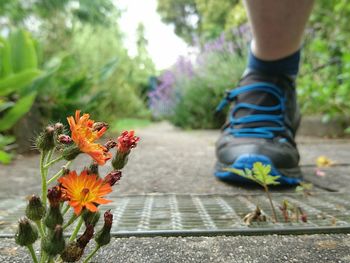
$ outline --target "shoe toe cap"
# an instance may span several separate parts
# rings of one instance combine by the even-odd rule
[[[268,157],[273,163],[277,168],[293,168],[298,166],[299,160],[299,154],[297,149],[289,143],[284,141],[282,142],[275,140],[253,138],[237,138],[225,136],[221,137],[216,145],[216,154],[219,162],[225,165],[229,165],[235,162],[236,159],[243,155],[249,154],[258,155],[262,155]]]

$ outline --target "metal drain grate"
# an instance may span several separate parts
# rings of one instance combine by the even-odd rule
[[[254,210],[257,203],[270,216],[270,210],[269,205],[264,195],[260,194],[241,195],[198,195],[156,194],[121,196],[115,199],[112,204],[103,208],[113,210],[114,218],[112,233],[116,236],[175,236],[198,235],[246,235],[269,234],[277,233],[282,234],[340,233],[350,233],[350,194],[340,193],[328,193],[322,192],[306,197],[294,194],[273,194],[273,200],[277,206],[284,200],[301,207],[308,216],[308,222],[278,223],[266,222],[254,223],[250,226],[246,226],[242,219],[246,214]],[[23,201],[10,199],[0,202],[0,236],[12,236],[15,232],[17,219],[23,215],[25,206]],[[279,222],[283,222],[282,214],[278,212]]]

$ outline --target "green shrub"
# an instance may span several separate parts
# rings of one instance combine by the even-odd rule
[[[148,117],[148,113],[143,100],[140,97],[138,87],[147,81],[147,77],[136,82],[132,75],[137,70],[138,66],[129,56],[126,49],[123,47],[121,36],[117,29],[112,27],[93,27],[89,25],[85,25],[77,28],[72,37],[71,42],[70,49],[61,54],[62,61],[58,71],[47,83],[45,91],[41,97],[41,104],[48,119],[54,119],[64,121],[65,116],[68,116],[77,109],[84,111],[94,112],[94,119],[102,119],[112,122],[117,118],[126,117]]]
[[[152,113],[155,118],[167,118],[177,126],[188,129],[192,128],[197,129],[202,128],[207,129],[218,128],[222,126],[225,120],[225,112],[218,113],[214,112],[216,108],[225,95],[225,91],[235,88],[244,68],[243,59],[233,47],[232,42],[225,42],[223,36],[215,42],[207,44],[203,51],[197,55],[195,63],[188,59],[180,57],[176,64],[169,70],[164,71],[162,75],[158,78],[158,84],[156,88],[149,93],[150,105]]]
[[[146,110],[144,103],[140,98],[138,89],[138,83],[133,83],[132,75],[138,66],[130,58],[126,50],[123,46],[121,36],[119,32],[113,28],[103,27],[93,28],[89,26],[82,27],[80,32],[75,35],[72,46],[72,53],[74,53],[83,70],[93,72],[91,75],[92,81],[91,93],[95,95],[94,99],[88,104],[88,110],[93,111],[99,118],[112,120],[119,117],[140,117]],[[101,77],[101,69],[106,68],[111,59],[115,59],[115,67],[108,73]]]
[[[298,80],[298,92],[300,105],[304,114],[314,114],[323,115],[327,119],[337,116],[344,116],[350,119],[350,35],[347,17],[350,15],[350,6],[349,2],[345,0],[341,0],[336,3],[324,0],[320,0],[315,3],[315,8],[310,19],[303,50],[303,60],[301,64],[301,71]]]
[[[234,88],[242,73],[244,63],[242,63],[242,59],[236,55],[222,52],[213,52],[205,56],[205,63],[196,69],[193,77],[180,83],[182,95],[174,109],[174,114],[171,119],[175,125],[185,128],[219,128],[224,123],[225,117],[225,113],[215,114],[215,109],[224,96],[224,92]]]

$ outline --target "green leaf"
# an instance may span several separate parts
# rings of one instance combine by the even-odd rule
[[[239,169],[228,167],[230,168],[225,168],[222,170],[226,171],[242,176],[246,176],[245,172]]]
[[[86,77],[84,76],[82,76],[72,82],[68,88],[67,87],[66,96],[67,98],[71,98],[75,97],[80,96],[84,93],[83,90],[86,85],[87,85],[86,81]]]
[[[0,134],[0,149],[3,149],[5,146],[15,142],[15,137],[13,136],[4,136]]]
[[[15,92],[19,91],[29,84],[37,77],[41,74],[41,71],[40,71],[36,69],[29,69],[31,70],[26,70],[16,74],[11,75],[5,78],[0,80],[0,96],[5,96],[13,92]]]
[[[0,102],[0,113],[10,108],[15,105],[15,103],[11,101],[7,102]]]
[[[261,185],[265,186],[270,185],[277,185],[280,183],[276,180],[280,177],[278,176],[274,176],[270,175],[271,170],[271,166],[269,165],[264,165],[260,162],[256,162],[253,166],[253,173],[255,178],[259,181]]]
[[[36,92],[32,92],[32,93],[22,98],[17,101],[15,106],[5,113],[3,117],[0,120],[0,132],[3,131],[10,129],[23,115],[29,111],[35,99],[37,94]]]
[[[12,159],[12,155],[8,153],[7,153],[4,151],[0,150],[0,163],[4,164],[8,164],[10,163]]]
[[[12,63],[14,72],[20,72],[27,69],[34,69],[38,67],[37,55],[36,52],[34,42],[31,37],[29,33],[23,30],[18,30],[11,33],[9,38],[9,42],[11,46],[12,52],[11,51],[12,57]]]
[[[281,176],[277,176],[267,175],[265,178],[265,184],[268,185],[278,185],[281,184],[277,181],[280,177]]]
[[[13,73],[11,57],[11,48],[9,44],[5,39],[1,38],[0,39],[0,66],[1,64],[0,71],[0,76],[2,77],[6,77],[11,74]]]
[[[271,166],[269,165],[264,165],[260,162],[255,162],[253,165],[253,173],[257,176],[263,178],[267,177],[271,171]]]
[[[271,166],[269,165],[264,165],[260,162],[257,162],[253,164],[253,169],[251,170],[247,168],[244,169],[244,171],[239,169],[231,168],[226,168],[223,170],[228,171],[234,173],[248,179],[253,181],[261,185],[262,186],[275,185],[279,185],[279,183],[277,180],[281,177],[279,176],[274,176],[270,175],[271,170]]]

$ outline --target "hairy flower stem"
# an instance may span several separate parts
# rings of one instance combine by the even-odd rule
[[[269,200],[273,215],[273,219],[276,224],[278,222],[276,213],[275,208],[272,201],[271,195],[268,189],[267,185],[264,185],[264,189],[266,193]]]
[[[83,262],[84,263],[88,263],[89,261],[96,253],[100,248],[100,247],[98,244],[95,249],[91,252]]]
[[[45,263],[47,259],[47,255],[42,249],[41,254],[40,263]]]
[[[80,218],[76,227],[73,233],[72,234],[72,235],[69,240],[69,241],[73,241],[76,237],[84,221],[81,215]]]
[[[32,243],[31,245],[28,245],[27,247],[30,253],[34,263],[38,263],[38,260],[36,256],[35,252],[33,248],[33,247]]]
[[[39,220],[35,221],[35,222],[38,228],[39,232],[41,238],[43,238],[45,235],[42,222],[40,221],[42,220]]]
[[[66,206],[62,211],[62,216],[63,216],[69,211],[70,207],[67,203]]]
[[[47,155],[45,163],[46,161],[46,163],[50,162],[54,151],[53,150],[49,150]]]
[[[47,181],[47,184],[49,184],[55,181],[56,181],[56,179],[60,177],[63,173],[63,170],[61,170],[55,174],[52,178]]]
[[[46,152],[42,152],[41,154],[40,163],[40,169],[42,185],[42,202],[44,207],[46,208],[47,204],[47,195],[46,197],[47,192],[46,175],[46,170],[44,162],[45,162]]]
[[[65,157],[61,156],[47,163],[44,167],[46,169],[53,165],[54,164],[60,161]]]
[[[55,181],[61,176],[62,176],[63,172],[63,169],[62,169],[58,172],[51,178],[47,181],[47,184],[50,184]],[[71,161],[67,162],[64,166],[64,168],[68,168],[69,166],[72,162],[73,161]]]
[[[40,163],[40,169],[42,185],[42,203],[46,210],[47,206],[47,188],[46,179],[47,169],[43,166],[45,166],[45,161],[46,153],[44,150],[41,154]],[[39,228],[40,234],[43,238],[45,235],[45,227],[44,229],[42,219],[38,228]],[[45,262],[46,258],[46,254],[41,247],[41,251],[40,256],[41,254],[40,262],[43,263]]]

